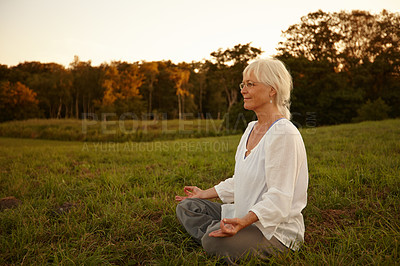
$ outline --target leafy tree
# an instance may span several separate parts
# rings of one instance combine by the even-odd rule
[[[188,64],[184,63],[180,63],[177,67],[173,68],[172,73],[172,78],[175,83],[177,99],[178,99],[178,107],[179,119],[182,119],[182,114],[185,113],[185,98],[192,95],[189,91],[189,87],[188,85],[190,76],[190,72]]]
[[[318,60],[316,61],[325,60],[332,62],[336,61],[337,53],[336,43],[340,42],[342,35],[335,29],[340,23],[338,18],[334,17],[330,14],[320,10],[316,12],[310,13],[306,16],[301,17],[301,22],[291,26],[282,34],[286,41],[278,43],[280,44],[278,49],[279,55],[286,54],[295,57],[303,57],[311,61]]]
[[[283,34],[285,41],[280,43],[278,50],[278,57],[284,61],[290,67],[294,81],[293,101],[292,110],[302,113],[309,111],[317,113],[319,124],[325,124],[349,122],[357,115],[357,109],[368,100],[373,101],[381,97],[391,106],[391,116],[400,116],[400,84],[399,80],[400,40],[400,23],[399,14],[385,11],[379,14],[371,14],[365,11],[359,11],[332,13],[326,13],[320,10],[301,18],[300,23],[290,26]]]
[[[9,80],[10,70],[7,66],[8,65],[4,65],[0,64],[0,81],[5,81]]]
[[[193,88],[193,96],[194,102],[197,107],[197,111],[201,119],[204,119],[205,117],[203,106],[205,100],[206,86],[206,80],[207,76],[208,66],[206,62],[192,62],[191,65],[190,72],[191,70],[190,79],[190,83]]]
[[[214,118],[221,118],[221,114],[226,113],[228,108],[227,98],[224,91],[221,86],[221,82],[219,78],[220,74],[220,70],[216,67],[218,66],[209,61],[206,61],[205,66],[207,70],[205,77],[205,83],[204,100],[202,105],[203,111],[207,116]]]
[[[147,98],[148,113],[152,113],[153,111],[153,96],[154,86],[157,80],[157,77],[159,73],[158,67],[158,63],[156,62],[144,62],[140,65],[140,70],[141,72],[144,76],[144,83],[141,87],[142,91],[143,89],[147,92],[145,95],[146,100]]]
[[[37,98],[39,102],[39,108],[44,111],[45,116],[53,118],[61,117],[62,106],[66,106],[70,100],[71,81],[71,77],[68,71],[61,65],[53,63],[48,63],[44,64],[37,62],[27,62],[19,64],[18,66],[12,68],[8,79],[13,83],[20,82],[28,87],[36,93],[37,93]]]
[[[96,68],[92,66],[90,60],[86,62],[80,60],[78,56],[74,56],[74,60],[70,65],[70,70],[72,75],[73,81],[71,93],[72,98],[71,105],[71,117],[74,112],[76,119],[81,117],[81,112],[86,113],[91,112],[91,113],[95,112],[95,108],[99,106],[96,105],[101,98],[104,92],[104,88],[101,86],[102,74],[102,68]]]
[[[215,52],[212,52],[211,55],[213,61],[214,67],[209,69],[215,73],[212,73],[216,82],[214,89],[222,88],[225,94],[227,100],[228,106],[228,111],[232,106],[236,102],[240,99],[239,91],[238,87],[242,79],[242,72],[247,65],[249,60],[251,60],[259,56],[263,52],[259,49],[250,46],[250,43],[243,45],[239,44],[233,47],[234,48],[229,48],[224,51],[221,49]]]
[[[372,102],[369,100],[362,106],[357,110],[358,116],[353,120],[356,122],[364,121],[369,120],[380,120],[387,119],[390,108],[381,98],[378,98],[378,99]]]
[[[38,100],[36,98],[36,93],[20,82],[12,83],[8,81],[2,81],[0,84],[0,122],[11,120],[18,120],[36,117],[39,116]]]
[[[159,61],[158,64],[159,73],[156,81],[154,85],[153,98],[153,112],[156,112],[160,113],[168,118],[176,118],[178,115],[178,109],[173,107],[178,105],[176,90],[176,85],[173,79],[173,70],[177,66],[170,61]]]
[[[118,62],[112,62],[111,64],[105,67],[105,73],[102,84],[104,88],[104,94],[101,103],[102,107],[102,111],[106,111],[109,112],[114,111],[119,115],[126,112],[132,112],[137,114],[143,112],[143,105],[141,101],[142,96],[140,95],[139,88],[142,84],[144,77],[143,73],[140,73],[138,65]]]

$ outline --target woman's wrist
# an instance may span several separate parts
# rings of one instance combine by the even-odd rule
[[[205,199],[205,190],[201,190],[198,194],[198,198],[203,199]]]
[[[248,226],[258,221],[259,220],[257,216],[254,212],[250,211],[249,211],[247,215],[241,218],[239,219],[241,219],[241,223],[244,227],[243,228]]]
[[[210,188],[206,190],[202,190],[199,195],[201,199],[209,199],[218,198],[218,195],[214,187]]]

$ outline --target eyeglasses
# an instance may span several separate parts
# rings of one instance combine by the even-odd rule
[[[243,82],[239,84],[240,90],[241,90],[245,87],[249,88],[250,89],[255,86],[256,83],[262,83],[260,82],[254,82],[248,81],[250,82],[244,83]]]

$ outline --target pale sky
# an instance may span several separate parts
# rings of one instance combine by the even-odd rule
[[[316,0],[289,0],[285,1],[259,0],[150,0],[31,0],[0,0],[0,64],[12,66],[25,61],[55,62],[67,66],[73,61],[74,55],[78,55],[82,61],[91,60],[94,66],[115,60],[131,62],[144,60],[148,61],[171,60],[175,63],[197,61],[210,58],[210,53],[220,48],[230,48],[237,44],[252,42],[252,46],[263,49],[265,57],[276,54],[276,48],[281,38],[281,33],[291,25],[299,22],[301,17],[320,9],[326,12],[357,9],[378,13],[385,9],[391,12],[400,12],[400,0],[336,0],[332,1]]]

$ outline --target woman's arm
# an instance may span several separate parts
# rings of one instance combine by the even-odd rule
[[[176,201],[181,201],[187,198],[192,198],[209,199],[218,198],[218,195],[214,187],[210,188],[206,190],[203,190],[195,186],[185,186],[184,189],[184,191],[187,196],[181,196],[177,195],[175,198]]]
[[[250,210],[256,214],[260,222],[263,227],[272,227],[284,222],[288,222],[291,216],[298,215],[306,205],[307,197],[308,175],[306,153],[302,139],[299,133],[293,129],[288,128],[284,134],[273,134],[273,138],[266,150],[265,165],[265,172],[266,184],[268,184],[268,191],[261,196],[262,200],[255,204]]]

